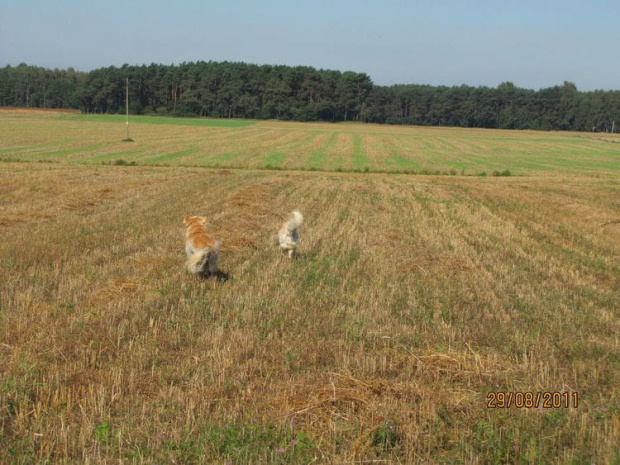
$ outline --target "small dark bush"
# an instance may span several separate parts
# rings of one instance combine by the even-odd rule
[[[135,161],[129,162],[123,159],[117,159],[116,161],[115,159],[114,165],[121,166],[136,166],[137,164]]]

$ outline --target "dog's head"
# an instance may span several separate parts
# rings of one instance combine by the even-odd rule
[[[207,221],[206,217],[198,216],[192,216],[190,217],[185,217],[183,223],[188,227],[194,225],[196,225],[205,226],[205,225]]]

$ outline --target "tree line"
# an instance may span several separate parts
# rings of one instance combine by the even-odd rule
[[[155,64],[139,66],[108,67],[82,72],[70,68],[53,70],[24,64],[0,68],[0,106],[44,108],[72,108],[87,113],[121,113],[125,111],[126,82],[128,78],[130,113],[135,114],[153,114],[226,118],[270,119],[305,121],[357,121],[392,124],[517,129],[592,131],[614,132],[620,119],[620,91],[599,91],[581,92],[570,82],[536,91],[517,87],[512,82],[505,82],[496,87],[410,85],[376,86],[366,73],[332,71],[303,66],[258,65],[242,63],[201,61],[176,65]]]

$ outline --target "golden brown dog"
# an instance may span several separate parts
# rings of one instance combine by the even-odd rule
[[[206,218],[199,216],[192,216],[190,217],[185,217],[184,222],[187,228],[186,233],[186,248],[187,257],[186,268],[195,275],[202,275],[206,276],[213,275],[217,272],[219,257],[220,242],[213,239],[206,230]]]

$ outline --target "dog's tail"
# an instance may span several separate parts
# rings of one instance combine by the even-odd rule
[[[295,231],[300,228],[303,223],[304,219],[303,216],[300,211],[296,210],[295,210],[291,213],[291,217],[287,223],[287,229],[289,229],[289,231]]]
[[[188,271],[195,275],[203,273],[206,265],[208,261],[211,250],[209,249],[202,249],[198,250],[187,259],[186,263],[186,267]]]
[[[221,245],[219,241],[215,241],[215,245],[214,249],[208,248],[197,250],[192,256],[187,259],[186,267],[193,275],[205,274],[207,271],[212,274],[216,272],[217,268],[220,245]]]

